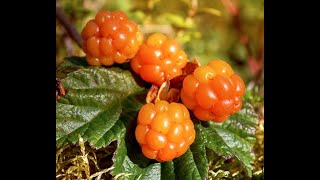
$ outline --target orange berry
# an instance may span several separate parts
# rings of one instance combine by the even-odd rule
[[[177,54],[178,55],[176,60],[176,64],[178,68],[184,68],[186,66],[187,62],[187,55],[184,51],[180,50]]]
[[[145,156],[150,159],[156,159],[158,152],[159,151],[151,149],[148,145],[143,145],[141,146],[142,152],[144,155]]]
[[[161,63],[161,67],[165,69],[169,69],[174,67],[173,62],[172,63],[171,59],[166,58],[164,59],[159,63]]]
[[[107,57],[112,59],[112,55],[114,54],[115,50],[112,44],[112,39],[110,38],[106,38],[104,37],[100,39],[100,51],[103,57]]]
[[[197,102],[195,96],[188,96],[187,91],[189,91],[184,88],[182,88],[180,96],[183,103],[187,108],[192,110],[193,108],[197,106]]]
[[[158,112],[152,121],[151,126],[152,129],[163,134],[167,134],[169,130],[171,124],[171,120],[169,118],[168,114],[165,112]]]
[[[216,75],[214,71],[211,67],[207,66],[198,66],[200,67],[196,68],[193,74],[194,78],[195,77],[199,83],[208,83],[209,81],[209,80],[213,79]]]
[[[209,83],[210,87],[211,87],[219,99],[223,99],[230,98],[233,96],[233,87],[229,80],[226,78],[220,75],[216,75]]]
[[[126,56],[120,53],[121,52],[115,52],[117,53],[113,54],[113,57],[112,55],[114,62],[115,62],[119,64],[121,64],[127,62],[127,60]]]
[[[195,133],[194,126],[193,122],[189,119],[185,119],[185,121],[184,126],[185,124],[184,131],[184,138],[188,141],[189,145],[192,144],[195,138]]]
[[[210,110],[201,108],[202,107],[198,106],[193,109],[192,110],[194,114],[199,120],[208,121],[214,119],[214,116]]]
[[[151,129],[151,131],[150,129],[146,135],[146,141],[150,148],[154,150],[158,150],[164,147],[167,143],[167,139],[165,135],[161,133],[154,131],[156,130]]]
[[[127,32],[123,30],[119,30],[113,37],[114,38],[112,42],[113,46],[114,48],[115,46],[115,49],[119,50],[123,49],[127,44],[128,46],[128,32]]]
[[[217,95],[215,93],[208,84],[201,84],[197,87],[196,91],[196,95],[195,95],[197,102],[197,104],[201,106],[202,108],[207,109],[213,106],[218,100]]]
[[[110,66],[114,64],[114,62],[111,57],[102,57],[100,58],[100,62],[102,65],[109,66]]]
[[[195,129],[193,129],[191,130],[189,135],[186,139],[189,145],[190,145],[194,142],[196,134]]]
[[[168,143],[165,147],[159,150],[158,156],[161,161],[169,161],[175,158],[177,154],[177,145],[176,145],[172,143]]]
[[[178,144],[177,153],[177,157],[181,156],[183,154],[187,151],[189,147],[189,144],[186,140],[182,140],[181,143]]]
[[[163,72],[161,71],[161,67],[157,65],[142,65],[140,69],[140,74],[141,78],[147,81],[152,81],[157,82],[162,79],[163,75]],[[159,86],[162,84],[156,84]]]
[[[165,74],[167,75],[166,79],[171,79],[182,74],[182,70],[180,68],[176,67],[170,67],[172,68],[168,68],[165,70]]]
[[[87,59],[89,65],[94,65],[98,66],[102,65],[109,66],[113,65],[115,63],[121,64],[126,62],[134,57],[143,41],[143,35],[137,26],[135,22],[131,21],[124,12],[120,11],[115,11],[111,12],[103,10],[100,10],[96,15],[94,19],[89,20],[83,29],[81,33],[82,38],[84,41],[84,45],[83,49],[87,56],[85,57],[93,57],[97,60],[102,62],[98,63],[91,63],[94,61],[91,59]]]
[[[139,51],[140,53],[141,63],[151,65],[159,65],[160,63],[160,59],[162,55],[162,52],[158,49],[154,47],[150,46],[142,45],[140,51]]]
[[[139,124],[136,128],[135,135],[137,140],[139,144],[146,144],[146,139],[145,137],[147,133],[150,129],[148,126],[149,125],[145,125]]]
[[[120,29],[121,24],[118,21],[110,19],[111,20],[107,20],[102,26],[100,26],[101,35],[104,37],[109,37],[113,38],[117,33]]]
[[[87,63],[91,66],[100,66],[101,64],[100,60],[97,58],[93,57],[89,55],[86,55]]]
[[[184,79],[182,88],[180,96],[183,103],[188,109],[192,110],[195,116],[200,120],[207,121],[222,122],[228,119],[230,115],[239,111],[242,107],[242,103],[241,96],[243,96],[245,89],[245,85],[242,79],[237,75],[234,72],[229,64],[221,60],[213,60],[205,66],[199,66],[194,70],[193,74],[189,75]]]
[[[243,96],[245,89],[245,85],[243,81],[238,75],[234,74],[233,73],[230,77],[231,79],[231,83],[233,86],[234,92],[236,96]]]
[[[222,116],[227,114],[231,114],[233,110],[234,106],[233,105],[233,100],[229,99],[224,99],[226,100],[219,100],[211,109],[212,112],[217,116]]]
[[[135,62],[131,62],[130,64],[132,68],[136,73],[140,75],[142,79],[153,84],[160,87],[162,83],[173,78],[182,74],[182,69],[186,66],[187,62],[187,56],[186,54],[175,40],[168,38],[164,35],[160,33],[154,33],[147,38],[145,42],[141,45],[139,50],[134,59],[136,59]],[[147,66],[149,69],[151,65],[159,68],[159,69],[147,70],[143,67]],[[155,71],[154,74],[150,71]]]
[[[176,57],[178,52],[179,50],[180,52],[180,47],[178,43],[174,40],[172,39],[168,39],[165,41],[164,42],[161,47],[163,52],[164,52],[165,56],[170,57],[168,58]]]
[[[212,121],[214,122],[221,123],[219,122],[224,122],[226,120],[231,116],[229,115],[225,115],[221,116],[215,116]]]
[[[161,46],[167,39],[167,37],[161,33],[155,33],[151,35],[150,35],[147,40],[147,45],[150,46],[161,47]]]
[[[185,119],[190,117],[190,114],[188,110],[184,105],[179,103],[180,107],[182,108],[184,120]]]
[[[115,11],[114,12],[113,10],[112,15],[115,20],[119,20],[124,21],[122,20],[127,20],[128,16],[122,11],[118,10]]]
[[[132,69],[135,73],[140,74],[141,64],[139,61],[139,57],[138,59],[137,56],[133,58],[130,62]]]
[[[164,112],[168,111],[169,103],[166,101],[162,100],[155,103],[155,110],[158,112]]]
[[[100,56],[100,52],[99,47],[100,39],[94,36],[92,37],[91,37],[86,41],[86,43],[87,41],[86,48],[88,52],[89,55],[90,53],[90,56],[98,58]]]
[[[151,124],[151,123],[157,112],[153,103],[148,103],[141,107],[140,111],[139,109],[138,118],[138,123],[140,124],[147,125]]]
[[[192,75],[188,75],[188,76],[184,78],[183,83],[183,89],[185,89],[185,92],[188,97],[194,97],[195,95],[196,90],[198,85],[199,85],[199,81]]]
[[[84,40],[86,40],[93,36],[98,36],[99,34],[99,27],[97,23],[93,20],[89,20],[91,21],[88,21],[86,25],[83,30],[82,29],[81,35]]]
[[[168,109],[168,113],[171,118],[172,116],[172,122],[181,123],[184,118],[184,111],[181,106],[181,104],[173,102],[169,104]]]
[[[112,18],[112,16],[110,12],[105,10],[101,10],[96,14],[95,19],[94,21],[100,26],[101,26],[108,20]],[[93,21],[92,19],[91,21]]]
[[[194,142],[195,136],[195,131],[193,122],[191,121],[189,113],[186,107],[182,104],[173,102],[171,103],[161,100],[163,101],[158,101],[154,104],[150,103],[143,105],[139,111],[137,125],[135,132],[136,138],[142,149],[143,154],[148,158],[155,159],[160,162],[169,161],[180,156],[186,152],[190,145]]]
[[[132,21],[126,21],[121,23],[123,24],[122,29],[131,33],[137,32],[141,32],[136,30],[139,28],[138,27],[137,24]]]
[[[235,96],[233,100],[233,105],[234,105],[233,109],[233,113],[235,113],[239,111],[241,109],[242,105],[242,101],[240,97],[239,96]]]
[[[185,132],[183,125],[180,123],[173,123],[170,128],[170,129],[167,134],[168,140],[169,141],[175,143],[179,143],[183,137]]]
[[[220,60],[213,60],[208,63],[208,66],[212,68],[214,72],[218,75],[229,76],[234,73],[230,65],[224,61]]]

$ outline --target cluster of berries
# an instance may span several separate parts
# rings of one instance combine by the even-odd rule
[[[135,133],[136,138],[141,147],[143,153],[147,158],[159,160],[160,162],[169,161],[184,154],[195,139],[195,131],[193,122],[190,118],[189,110],[193,112],[194,116],[200,120],[206,121],[223,122],[228,119],[230,115],[239,111],[242,106],[242,102],[241,97],[244,95],[245,85],[242,79],[233,70],[229,64],[221,60],[212,60],[207,65],[198,67],[184,78],[180,96],[183,103],[169,102],[161,100],[154,103],[146,103],[139,111]],[[145,41],[142,33],[135,22],[131,21],[125,13],[121,11],[115,11],[111,12],[102,10],[97,13],[94,19],[87,22],[81,34],[84,41],[83,48],[86,54],[86,59],[89,65],[96,66],[110,66],[116,63],[121,64],[130,61],[131,68],[135,73],[139,74],[142,79],[159,87],[165,82],[183,74],[188,61],[187,55],[175,40],[167,37],[164,34],[158,33],[151,34]]]

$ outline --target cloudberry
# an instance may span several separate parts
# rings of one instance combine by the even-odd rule
[[[84,41],[83,48],[86,54],[86,59],[89,65],[96,66],[102,65],[109,66],[113,65],[115,62],[121,64],[125,62],[134,57],[143,41],[143,35],[138,28],[136,23],[130,20],[124,12],[120,11],[115,11],[111,12],[104,10],[100,10],[96,15],[94,19],[89,20],[83,29],[81,33],[82,38]]]
[[[179,45],[175,40],[168,38],[162,33],[154,33],[148,37],[146,41],[142,44],[138,52],[134,58],[130,61],[133,71],[141,76],[142,79],[155,85],[160,86],[164,81],[169,80],[177,76],[182,74],[182,68],[186,67],[187,61],[187,54],[183,51]]]
[[[230,115],[239,111],[242,107],[242,103],[241,96],[243,96],[245,88],[245,85],[242,79],[236,74],[234,72],[229,64],[224,61],[220,60],[212,60],[205,66],[200,66],[196,68],[193,74],[189,75],[185,78],[183,82],[183,86],[181,92],[181,99],[184,104],[188,109],[192,110],[194,114],[198,119],[206,121],[210,120],[216,122],[222,122],[229,118]]]
[[[138,114],[137,125],[135,132],[136,139],[140,145],[143,153],[147,158],[151,159],[155,159],[162,162],[171,160],[180,156],[186,152],[189,147],[193,142],[195,138],[195,132],[194,125],[190,118],[190,115],[187,108],[182,104],[173,102],[169,104],[168,102],[162,100],[155,103],[156,104],[151,103],[145,104],[140,110]]]

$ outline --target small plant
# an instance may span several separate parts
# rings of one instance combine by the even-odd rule
[[[93,19],[89,20],[82,30],[83,48],[86,57],[67,57],[57,70],[60,79],[57,79],[56,104],[56,111],[57,179],[147,179],[225,179],[261,177],[261,173],[253,175],[254,163],[259,163],[252,152],[258,148],[253,149],[256,139],[255,135],[259,124],[259,117],[252,105],[251,91],[245,93],[245,83],[227,62],[222,60],[213,60],[203,67],[197,60],[191,61],[186,53],[175,40],[167,37],[163,34],[158,32],[153,33],[146,39],[136,23],[128,18],[127,14],[122,11],[112,11],[100,10]]]

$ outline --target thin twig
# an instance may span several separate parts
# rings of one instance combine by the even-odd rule
[[[60,7],[56,6],[56,17],[61,24],[66,30],[70,36],[77,44],[81,49],[82,47],[82,39],[79,33],[70,21],[65,15]]]
[[[114,167],[110,167],[110,168],[105,169],[101,171],[95,173],[90,176],[90,179],[94,179],[92,178],[103,175],[105,173],[109,172],[109,171],[114,169]]]

